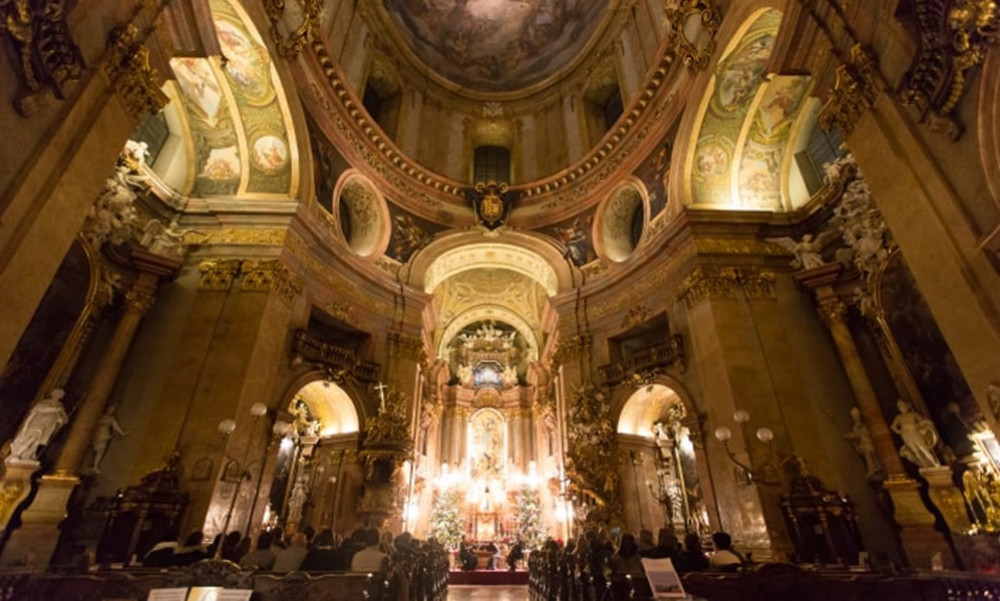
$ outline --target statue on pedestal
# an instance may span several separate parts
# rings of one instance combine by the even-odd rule
[[[107,451],[108,445],[115,434],[122,436],[129,434],[122,429],[115,416],[116,406],[111,406],[106,410],[104,414],[100,419],[94,433],[92,444],[94,455],[92,466],[93,473],[100,474],[100,464]]]
[[[37,452],[39,447],[47,445],[56,432],[69,421],[61,400],[66,395],[63,389],[55,389],[50,392],[49,396],[35,404],[29,412],[11,443],[9,459],[13,459],[25,461],[37,461]]]
[[[877,479],[882,470],[880,463],[876,454],[872,438],[867,426],[864,422],[859,409],[855,407],[850,410],[853,423],[851,430],[844,434],[845,438],[853,442],[856,450],[863,458],[867,467],[866,479],[872,480]]]
[[[899,413],[889,427],[903,439],[903,445],[900,449],[900,455],[920,467],[935,467],[940,466],[940,462],[933,449],[937,443],[939,438],[933,423],[926,417],[913,411],[909,403],[900,399],[896,402]]]

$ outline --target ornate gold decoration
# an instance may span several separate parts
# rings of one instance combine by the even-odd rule
[[[305,245],[298,236],[289,236],[285,245],[299,261],[303,265],[308,268],[310,281],[322,281],[332,290],[336,291],[338,296],[349,298],[355,306],[362,306],[377,315],[390,315],[393,310],[393,305],[367,294],[354,282],[339,276],[335,270],[330,268],[330,262],[319,260],[313,253],[313,249]]]
[[[619,484],[616,453],[615,432],[610,420],[610,406],[604,394],[590,384],[583,384],[568,400],[568,413],[567,418],[569,449],[566,459],[566,473],[569,479],[569,489],[588,504],[601,509],[599,513],[591,509],[587,516],[588,521],[602,522],[614,517],[606,514],[618,506]]]
[[[145,291],[137,290],[133,288],[126,293],[125,298],[126,307],[128,311],[133,313],[144,314],[152,307],[155,302],[155,296]]]
[[[678,288],[678,298],[683,301],[689,309],[705,300],[726,298],[730,297],[739,284],[739,275],[737,269],[730,267],[701,266],[683,280]]]
[[[830,298],[822,301],[818,305],[817,310],[824,324],[829,328],[838,323],[843,323],[846,315],[847,307],[845,303],[835,298]]]
[[[353,312],[353,307],[348,302],[331,302],[322,307],[325,312],[336,319],[337,319],[346,323],[354,323],[355,319]]]
[[[50,92],[59,98],[65,98],[70,84],[80,79],[85,67],[84,60],[70,33],[66,20],[64,0],[0,0],[0,31],[8,34],[18,55],[23,91],[14,102],[15,107],[21,115],[27,117],[46,104],[46,98]]]
[[[744,269],[740,271],[740,282],[745,294],[748,299],[771,299],[775,298],[774,286],[776,279],[774,272],[765,270],[753,269]]]
[[[267,291],[274,290],[285,300],[290,302],[303,291],[302,280],[289,269],[282,261],[275,259],[270,260],[248,260],[243,262],[241,266],[242,282],[241,286],[243,291]]]
[[[398,391],[391,391],[385,395],[385,400],[381,403],[377,415],[367,420],[364,447],[378,446],[387,443],[407,443],[409,439],[409,420],[407,414],[407,398],[405,394]]]
[[[160,76],[157,70],[150,65],[149,51],[138,40],[139,30],[130,23],[112,30],[109,39],[109,56],[104,66],[104,71],[130,116],[136,121],[141,120],[146,113],[158,113],[170,100],[160,87]]]
[[[475,194],[470,194],[476,218],[480,224],[490,230],[494,230],[505,224],[511,205],[505,197],[509,189],[507,184],[494,181],[476,183],[474,187]]]
[[[565,363],[579,358],[592,344],[592,338],[588,335],[582,335],[580,336],[573,336],[560,339],[555,355],[556,362],[561,363]]]
[[[836,71],[835,84],[818,116],[818,122],[826,131],[837,129],[846,140],[864,113],[875,105],[879,92],[879,75],[877,69],[877,62],[872,52],[859,43],[851,48],[849,63],[840,65]]]
[[[0,487],[0,524],[7,524],[11,518],[20,501],[26,496],[27,482],[19,480],[4,482]]]
[[[932,131],[943,133],[951,140],[959,139],[964,129],[954,112],[965,90],[967,72],[984,61],[988,47],[996,43],[1000,29],[1000,17],[995,0],[915,0],[914,5],[919,38],[919,49],[907,75],[902,97],[903,102],[918,107],[921,120],[928,123]]]
[[[391,356],[401,358],[413,360],[417,362],[422,362],[427,359],[427,355],[422,338],[407,336],[398,332],[389,332],[387,335],[387,340]]]
[[[285,228],[223,228],[223,229],[204,232],[186,232],[182,243],[188,245],[192,244],[209,245],[267,245],[278,246],[284,242],[286,232]]]
[[[621,328],[624,329],[630,329],[644,323],[649,317],[649,309],[642,304],[638,304],[629,309],[622,321]]]
[[[680,57],[684,65],[693,71],[700,71],[707,67],[716,46],[715,36],[721,23],[721,16],[713,0],[663,0],[664,19],[669,29],[666,35],[670,52]],[[689,24],[696,19],[701,27],[699,34],[707,37],[706,41],[688,39],[687,35],[690,31]]]
[[[702,236],[698,236],[693,242],[699,254],[738,255],[749,255],[780,256],[788,253],[784,250],[771,243],[755,238],[737,238]]]
[[[241,264],[240,260],[232,259],[230,260],[207,260],[202,262],[199,266],[199,270],[201,274],[199,284],[199,289],[205,290],[224,291],[229,290],[237,273],[239,272]]]
[[[271,37],[280,55],[289,60],[296,58],[306,45],[314,42],[317,37],[316,33],[319,29],[321,13],[323,8],[323,0],[299,0],[303,19],[299,26],[286,38],[280,33],[278,25],[283,17],[285,9],[285,0],[264,0],[265,10],[271,23],[270,28]]]

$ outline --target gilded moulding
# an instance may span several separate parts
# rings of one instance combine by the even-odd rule
[[[204,261],[199,264],[200,278],[198,287],[202,290],[223,291],[229,291],[235,278],[240,269],[241,261],[237,259],[230,259],[228,260],[208,260]]]
[[[997,3],[993,0],[916,0],[914,10],[919,36],[919,50],[908,73],[902,94],[902,102],[916,107],[920,112],[920,119],[928,124],[932,131],[945,134],[950,140],[957,140],[964,131],[964,126],[958,119],[955,110],[965,91],[968,71],[984,61],[989,47],[997,42],[1000,25]]]
[[[682,281],[678,289],[678,297],[689,309],[703,301],[731,298],[737,290],[742,290],[747,298],[753,300],[775,298],[774,287],[776,277],[773,272],[756,268],[744,268],[709,266],[700,266]]]
[[[313,279],[325,283],[330,290],[336,292],[338,296],[344,297],[355,306],[365,307],[375,314],[385,316],[393,314],[394,306],[364,293],[356,283],[337,276],[329,264],[320,261],[298,236],[290,236],[286,242],[286,247],[308,270],[308,279]]]
[[[880,92],[879,84],[880,76],[877,69],[877,62],[873,53],[861,44],[856,44],[851,49],[849,63],[840,65],[837,69],[835,83],[826,102],[818,115],[817,119],[822,128],[828,131],[837,130],[846,141],[863,115],[874,106]]]
[[[408,336],[398,332],[390,332],[386,334],[391,356],[409,359],[418,362],[423,362],[427,360],[427,355],[424,346],[423,340],[418,337]]]
[[[283,244],[285,239],[287,230],[283,228],[264,229],[260,228],[225,228],[218,230],[211,230],[204,232],[187,232],[184,236],[182,243],[186,245],[236,245],[259,246],[279,246]]]
[[[290,60],[296,58],[306,45],[314,41],[320,25],[320,19],[323,9],[323,0],[299,0],[302,22],[286,37],[282,36],[278,26],[279,22],[283,19],[285,8],[285,0],[264,0],[264,7],[270,21],[270,33],[275,46],[281,56]]]
[[[721,16],[714,0],[663,0],[664,21],[669,25],[667,37],[671,52],[680,57],[684,65],[694,71],[700,71],[706,68],[716,47],[715,37],[721,24]],[[689,24],[696,19],[702,28],[696,33],[701,39],[688,39]]]
[[[277,259],[269,259],[267,260],[247,260],[242,262],[241,269],[242,280],[241,287],[243,291],[275,291],[287,303],[292,303],[296,297],[303,292],[303,281],[281,261]]]

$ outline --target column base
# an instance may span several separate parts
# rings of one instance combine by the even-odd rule
[[[31,490],[31,481],[33,474],[39,470],[40,466],[39,461],[14,459],[8,458],[5,462],[5,471],[0,483],[0,531],[6,528],[20,504],[27,498]]]
[[[67,516],[67,507],[71,496],[79,480],[76,476],[60,475],[44,475],[40,480],[37,493],[30,506],[21,513],[21,527],[12,532],[0,558],[0,567],[17,567],[44,568],[48,567],[61,535],[60,525]]]
[[[900,535],[903,545],[903,551],[911,568],[930,569],[935,558],[939,553],[942,565],[946,569],[957,568],[957,562],[950,544],[946,536],[935,528],[935,517],[928,509],[920,495],[920,483],[913,479],[896,477],[886,480],[883,485],[892,499],[894,510],[894,519],[900,527]]]

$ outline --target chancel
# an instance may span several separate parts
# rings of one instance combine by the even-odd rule
[[[256,598],[460,598],[462,584],[508,586],[535,599],[646,598],[648,561],[668,559],[692,598],[749,599],[764,586],[776,598],[938,598],[1000,595],[1000,463],[1000,171],[998,6],[988,0],[518,0],[193,0],[77,2],[0,2],[0,158],[0,437],[4,470],[0,479],[0,589],[26,599],[147,598],[152,589],[210,586],[256,591]]]

